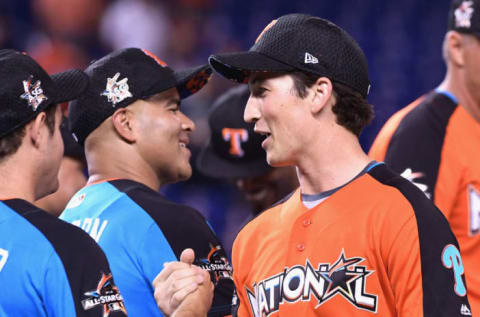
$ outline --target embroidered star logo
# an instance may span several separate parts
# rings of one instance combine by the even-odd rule
[[[41,82],[42,81],[38,80],[32,85],[33,79],[33,74],[28,79],[23,81],[24,93],[19,98],[26,100],[28,104],[28,106],[32,107],[33,112],[34,110],[35,112],[42,102],[49,98],[43,93],[43,89],[41,87]]]
[[[106,96],[109,102],[111,102],[113,107],[118,103],[129,97],[133,97],[129,90],[128,82],[128,78],[125,78],[119,81],[120,73],[116,73],[112,78],[107,79],[106,89],[101,93],[101,96]]]
[[[352,291],[352,284],[355,280],[368,274],[370,272],[357,272],[353,270],[349,270],[349,267],[359,262],[363,261],[363,259],[358,257],[352,258],[346,258],[343,249],[341,254],[337,261],[329,268],[328,272],[321,273],[324,277],[329,283],[328,287],[322,300],[326,300],[332,297],[336,294],[339,293],[345,297],[350,301],[355,302],[354,295]]]
[[[456,21],[456,27],[461,27],[470,28],[471,26],[471,20],[474,10],[473,5],[473,1],[464,1],[455,11],[454,13]]]

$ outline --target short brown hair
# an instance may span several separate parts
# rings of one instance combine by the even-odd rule
[[[0,139],[0,162],[9,156],[15,154],[18,149],[21,145],[26,132],[25,125],[19,128],[8,134]],[[53,105],[46,108],[43,112],[47,113],[46,114],[45,123],[51,135],[55,134],[54,133],[56,119],[55,112],[56,114],[57,105]],[[36,119],[34,118],[32,121]]]
[[[353,133],[358,137],[362,131],[373,119],[374,115],[373,106],[368,103],[366,99],[362,97],[360,93],[356,92],[352,89],[345,85],[337,82],[332,82],[333,88],[333,92],[336,98],[336,104],[332,107],[332,111],[336,114],[336,119],[337,123]],[[312,87],[319,77],[318,75],[297,71],[289,73],[294,81],[294,86],[297,96],[301,98],[305,98],[307,94],[307,88]]]

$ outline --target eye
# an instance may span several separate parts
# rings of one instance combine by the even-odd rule
[[[263,87],[254,87],[251,91],[251,95],[258,98],[264,97],[268,89],[267,89]]]

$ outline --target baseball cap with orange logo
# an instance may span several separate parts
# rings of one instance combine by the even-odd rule
[[[139,99],[144,99],[161,92],[176,87],[182,99],[186,98],[201,89],[208,81],[211,75],[212,71],[208,65],[204,65],[177,72],[172,69],[163,61],[149,51],[136,48],[127,48],[115,51],[89,65],[85,71],[90,79],[90,84],[86,93],[76,100],[70,103],[68,117],[70,129],[74,138],[82,145],[89,134],[99,126],[102,122],[113,114],[118,108],[127,106]]]
[[[200,153],[196,162],[196,166],[201,173],[214,178],[242,178],[246,177],[259,176],[264,174],[272,169],[266,162],[266,154],[261,145],[264,137],[254,132],[254,124],[243,122],[243,113],[250,94],[248,87],[245,85],[233,88],[227,91],[216,100],[209,114],[209,123],[211,135],[209,140]]]

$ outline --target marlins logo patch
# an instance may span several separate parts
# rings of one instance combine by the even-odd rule
[[[42,81],[38,80],[34,83],[32,74],[28,79],[23,81],[24,93],[19,98],[26,100],[29,106],[34,110],[35,112],[42,102],[48,99],[48,97],[44,93],[41,87],[41,82]]]
[[[232,268],[223,250],[220,246],[216,246],[210,245],[210,251],[206,258],[200,259],[199,266],[208,271],[214,279],[215,284],[218,284],[220,280],[225,279],[232,280]]]
[[[108,317],[111,312],[119,311],[124,313],[125,315],[127,314],[125,308],[122,296],[119,291],[117,287],[113,282],[112,274],[105,275],[103,272],[101,278],[96,289],[83,294],[89,297],[81,302],[84,310],[89,310],[98,306],[103,306],[103,317]]]
[[[101,93],[101,96],[106,96],[109,102],[111,102],[113,107],[118,103],[129,97],[133,97],[129,90],[128,82],[128,78],[124,78],[118,82],[119,76],[120,78],[120,73],[116,73],[112,78],[107,79],[106,89]]]
[[[359,257],[348,258],[343,249],[338,258],[333,264],[327,263],[321,263],[314,267],[307,258],[305,266],[299,265],[291,267],[286,267],[284,271],[253,285],[254,291],[247,289],[248,298],[255,317],[267,316],[279,310],[279,306],[300,301],[308,302],[316,300],[316,309],[331,299],[340,296],[352,304],[355,308],[375,313],[377,312],[377,295],[367,293],[365,289],[368,276],[374,272],[363,265],[358,265],[366,259]]]
[[[471,20],[474,10],[473,5],[473,1],[463,1],[461,5],[454,11],[456,27],[470,28],[471,26]]]

